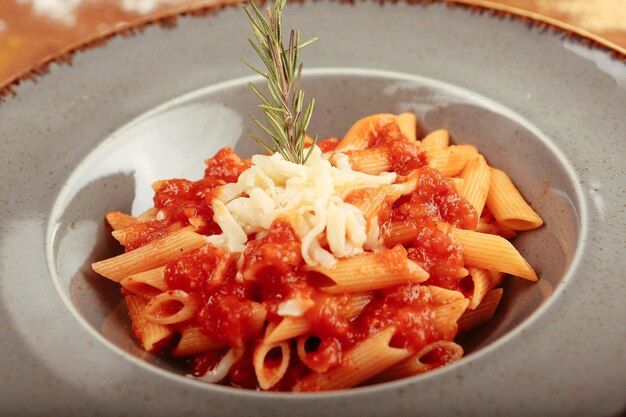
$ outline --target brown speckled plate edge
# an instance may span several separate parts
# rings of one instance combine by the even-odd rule
[[[0,104],[4,101],[6,96],[16,94],[16,88],[25,81],[32,81],[36,82],[37,78],[46,74],[52,64],[60,64],[71,65],[74,55],[83,51],[104,45],[111,39],[119,36],[123,37],[135,35],[151,25],[158,25],[165,28],[171,28],[176,27],[178,17],[187,16],[203,16],[217,12],[227,7],[238,7],[242,2],[235,0],[218,0],[216,4],[180,7],[129,23],[108,32],[91,37],[68,47],[55,54],[48,56],[18,73],[0,87]],[[571,38],[590,48],[602,50],[610,54],[614,58],[626,63],[626,49],[592,33],[567,23],[536,13],[509,6],[481,0],[399,0],[414,5],[427,5],[437,3],[442,3],[449,7],[461,7],[473,13],[487,13],[502,19],[515,19],[523,22],[531,29],[537,29],[541,31],[549,31],[560,34],[564,38]],[[380,4],[398,2],[393,0],[374,0]],[[335,0],[344,3],[358,4],[353,0]],[[307,0],[291,0],[297,2],[303,2]]]

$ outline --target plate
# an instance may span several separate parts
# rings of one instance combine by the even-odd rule
[[[493,165],[506,169],[547,222],[545,227],[515,242],[543,278],[535,287],[509,280],[508,286],[518,302],[504,304],[493,324],[467,342],[468,356],[450,367],[426,375],[376,386],[319,394],[260,393],[198,383],[162,358],[139,351],[129,337],[123,311],[116,310],[117,288],[90,273],[89,263],[115,251],[101,219],[112,208],[138,213],[151,202],[146,188],[154,179],[176,176],[200,177],[202,160],[224,145],[234,146],[244,153],[253,151],[246,138],[252,129],[247,116],[255,111],[255,100],[244,87],[250,72],[239,60],[253,55],[245,39],[249,31],[241,8],[219,6],[196,9],[86,43],[66,55],[54,58],[0,91],[4,98],[0,108],[0,191],[4,216],[0,219],[0,315],[3,328],[0,392],[7,415],[84,414],[178,415],[198,413],[229,415],[413,415],[418,411],[426,415],[614,415],[623,410],[626,361],[622,345],[626,339],[623,273],[625,154],[621,142],[626,134],[626,55],[588,37],[549,24],[483,7],[468,7],[456,2],[419,4],[364,2],[355,4],[323,1],[295,3],[285,12],[288,25],[300,28],[303,36],[319,35],[321,40],[304,51],[306,89],[319,100],[312,128],[323,135],[341,135],[356,118],[373,112],[415,110],[425,131],[446,126],[457,140],[475,143]],[[62,64],[70,56],[72,66]]]

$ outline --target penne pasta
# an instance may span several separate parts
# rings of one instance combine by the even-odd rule
[[[203,333],[199,326],[189,326],[184,328],[180,332],[181,336],[179,341],[176,346],[172,351],[172,355],[176,357],[182,357],[194,355],[201,353],[220,349],[224,347],[224,344],[219,342]]]
[[[500,285],[503,278],[503,272],[485,270],[484,268],[468,267],[469,274],[473,282],[473,289],[468,308],[471,309],[475,309],[490,290]]]
[[[140,296],[130,294],[125,297],[129,315],[133,324],[132,328],[134,333],[139,340],[144,350],[150,352],[155,351],[171,337],[172,331],[166,326],[148,321],[145,314],[145,309],[147,305],[147,300]]]
[[[372,175],[376,175],[382,172],[390,171],[392,166],[389,154],[389,149],[385,147],[378,147],[369,149],[345,151],[345,153],[349,160],[353,170]]]
[[[284,341],[272,344],[262,343],[258,345],[254,351],[252,360],[258,383],[260,388],[266,390],[270,389],[280,381],[286,372],[290,361],[291,353],[290,345],[288,341]]]
[[[280,323],[268,330],[265,339],[266,343],[275,343],[284,340],[298,337],[310,332],[312,328],[311,323],[307,317],[284,317]],[[368,293],[356,293],[351,295],[349,301],[342,305],[341,314],[346,318],[353,319],[359,315],[363,309],[372,299],[372,295]]]
[[[398,118],[397,118],[400,130],[406,139],[411,142],[417,142],[417,136],[416,132],[417,128],[417,119],[415,114],[410,112],[406,112],[398,115]]]
[[[390,207],[401,195],[400,190],[392,185],[383,185],[378,187],[362,188],[352,192],[346,197],[345,201],[359,208],[368,224],[380,212],[382,207]]]
[[[166,325],[180,323],[191,319],[198,308],[197,301],[182,290],[174,290],[162,293],[151,299],[146,306],[144,313],[146,319],[154,323],[162,324]]]
[[[430,133],[421,140],[421,144],[422,148],[428,151],[431,151],[439,149],[443,149],[448,147],[450,142],[449,133],[446,129],[440,129],[434,131]]]
[[[466,265],[478,267],[510,274],[527,279],[535,282],[538,278],[534,270],[509,241],[499,236],[481,233],[478,232],[453,228],[453,233],[455,237],[463,247],[463,255]]]
[[[433,317],[434,328],[442,335],[442,339],[447,340],[452,340],[456,334],[458,329],[457,322],[466,309],[470,301],[466,299],[460,299],[458,300],[452,300],[444,304],[433,307],[433,311],[434,319]]]
[[[452,145],[446,148],[434,149],[427,152],[429,166],[440,171],[443,176],[453,177],[459,175],[462,171],[470,158],[478,154],[477,149],[471,145]]]
[[[118,211],[111,211],[106,214],[106,219],[108,223],[114,231],[123,229],[135,224],[139,223],[138,219],[128,214],[123,213]]]
[[[463,172],[463,177],[465,181],[464,186],[460,195],[468,201],[476,211],[476,213],[480,216],[484,208],[490,186],[490,171],[484,157],[479,154],[469,160]]]
[[[385,132],[391,124],[398,128],[397,116],[390,114],[375,114],[361,119],[352,126],[338,145],[336,151],[349,150],[358,150],[365,149],[372,146],[380,134]]]
[[[204,236],[194,233],[190,227],[178,231],[158,240],[153,241],[143,246],[115,257],[96,262],[92,264],[92,269],[99,274],[114,281],[118,282],[127,276],[159,267],[183,255],[183,254],[200,247],[207,243]]]
[[[462,358],[464,352],[462,347],[456,343],[449,341],[439,341],[428,344],[416,354],[382,372],[371,381],[377,383],[390,381],[417,375],[424,373],[436,368],[450,364],[457,361]],[[435,356],[437,360],[433,361],[428,356]]]
[[[458,330],[460,334],[470,331],[492,319],[498,306],[503,294],[503,288],[497,288],[489,291],[485,296],[480,304],[473,310],[466,310],[458,320]]]
[[[500,170],[491,167],[490,172],[490,179],[489,192],[487,198],[487,206],[499,224],[511,229],[521,231],[534,229],[539,227],[544,223],[541,218],[528,204],[510,179],[507,174]]]
[[[146,298],[151,298],[161,293],[167,289],[167,285],[165,282],[165,277],[164,273],[165,267],[161,267],[128,276],[120,281],[120,284],[127,290],[137,295],[140,295]]]
[[[294,387],[294,391],[318,391],[344,389],[357,385],[371,378],[407,358],[411,355],[410,350],[391,347],[390,343],[396,329],[391,327],[365,339],[346,352],[342,364],[324,373],[314,373],[300,380]]]
[[[394,248],[385,250],[379,253],[368,253],[340,260],[334,267],[330,268],[319,266],[307,266],[308,271],[320,274],[330,279],[333,284],[322,287],[323,291],[331,293],[339,293],[360,292],[389,287],[408,282],[413,282],[417,283],[425,281],[428,277],[428,273],[421,268],[417,263],[408,259],[406,250],[399,245]]]

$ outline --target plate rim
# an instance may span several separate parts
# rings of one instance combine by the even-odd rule
[[[157,26],[166,29],[176,28],[178,19],[184,17],[202,17],[219,12],[229,7],[236,8],[251,0],[216,0],[214,4],[187,5],[178,7],[127,23],[103,33],[91,36],[70,45],[22,69],[0,85],[0,106],[9,96],[16,96],[19,85],[26,81],[34,81],[47,74],[53,64],[64,65],[71,65],[74,56],[79,53],[105,45],[114,38],[134,36],[141,33],[147,28]],[[381,5],[401,2],[412,6],[442,4],[450,8],[460,8],[470,13],[487,14],[502,19],[516,20],[524,23],[528,28],[558,34],[564,38],[574,39],[588,48],[601,51],[626,64],[626,49],[608,40],[576,26],[544,15],[508,5],[498,4],[488,0],[367,0]],[[357,5],[357,0],[328,0],[334,3]],[[289,0],[290,3],[300,3],[311,2],[311,0]],[[270,0],[258,0],[258,4],[264,4]]]

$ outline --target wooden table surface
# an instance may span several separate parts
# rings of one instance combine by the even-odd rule
[[[109,31],[119,25],[128,23],[170,10],[178,9],[187,5],[198,5],[208,3],[216,0],[0,0],[0,85],[30,66],[50,55],[90,37]],[[537,13],[560,20],[586,30],[626,48],[626,0],[491,0],[491,3],[506,5]]]

